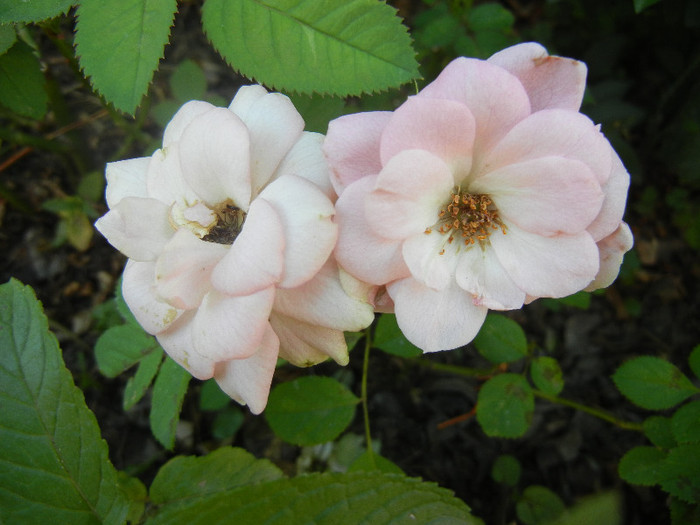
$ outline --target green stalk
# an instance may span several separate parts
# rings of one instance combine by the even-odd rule
[[[363,411],[365,434],[367,450],[370,465],[374,468],[376,468],[376,464],[373,451],[371,437],[369,416],[368,407],[367,382],[369,363],[369,354],[372,341],[370,328],[368,327],[365,331],[365,346],[364,353],[363,370],[361,386],[361,394]]]

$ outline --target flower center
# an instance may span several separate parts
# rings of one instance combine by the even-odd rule
[[[471,194],[458,190],[452,190],[450,201],[438,214],[439,218],[437,231],[443,235],[449,235],[447,242],[452,243],[456,238],[463,239],[466,246],[473,245],[477,240],[481,243],[487,240],[492,232],[499,229],[506,235],[506,227],[500,218],[498,212],[489,196],[482,194]],[[426,235],[432,232],[433,228],[426,228]]]
[[[232,204],[226,203],[214,211],[216,222],[209,228],[206,234],[202,236],[202,240],[220,244],[231,245],[242,230],[246,215],[244,211]]]

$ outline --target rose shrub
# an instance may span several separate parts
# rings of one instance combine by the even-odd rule
[[[373,309],[362,296],[367,289],[340,269],[330,256],[337,238],[333,201],[335,197],[321,149],[322,135],[303,131],[304,121],[286,96],[267,92],[262,86],[241,87],[228,109],[195,100],[183,105],[164,131],[163,146],[150,157],[125,160],[107,165],[106,199],[110,210],[95,225],[108,241],[129,258],[124,272],[122,292],[126,303],[145,330],[156,337],[169,356],[200,380],[214,377],[223,390],[240,403],[248,404],[253,413],[260,413],[266,405],[272,377],[279,356],[303,367],[331,358],[344,365],[349,360],[343,330],[360,330],[373,322]]]
[[[468,343],[479,331],[488,310],[513,310],[539,297],[560,297],[609,285],[617,275],[623,254],[632,246],[632,233],[622,220],[629,181],[628,172],[597,125],[579,111],[585,87],[586,65],[573,59],[550,56],[540,44],[526,43],[503,50],[485,61],[458,57],[431,83],[392,112],[371,112],[346,115],[331,122],[323,148],[332,168],[331,179],[340,199],[336,202],[339,237],[335,253],[342,267],[357,278],[376,286],[375,305],[387,311],[395,311],[399,325],[408,339],[426,352],[454,348]]]

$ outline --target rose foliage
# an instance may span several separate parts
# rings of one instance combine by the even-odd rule
[[[287,97],[254,85],[241,88],[228,109],[193,100],[181,108],[164,131],[163,147],[151,156],[108,164],[106,197],[110,210],[96,225],[112,244],[129,257],[124,273],[123,296],[143,329],[155,336],[170,356],[198,379],[214,377],[225,392],[258,414],[264,409],[278,356],[302,367],[330,358],[343,365],[349,361],[343,331],[361,330],[373,321],[373,311],[395,311],[399,326],[409,340],[426,352],[455,348],[472,341],[489,310],[513,310],[539,297],[559,297],[607,286],[616,278],[622,257],[632,244],[631,231],[622,220],[629,181],[628,173],[597,125],[579,112],[585,86],[586,66],[575,60],[551,56],[537,43],[514,45],[485,61],[458,57],[435,80],[393,112],[353,113],[330,122],[328,137],[303,131],[303,120]]]

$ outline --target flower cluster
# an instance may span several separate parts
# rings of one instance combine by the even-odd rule
[[[142,327],[157,338],[169,355],[199,379],[214,377],[223,390],[258,414],[264,409],[278,356],[304,367],[331,357],[342,365],[349,359],[342,331],[357,331],[372,323],[374,310],[394,312],[406,337],[427,352],[464,346],[476,335],[489,309],[515,309],[539,297],[560,297],[609,285],[617,275],[622,257],[632,244],[631,232],[622,219],[630,177],[599,128],[579,111],[585,85],[586,65],[575,60],[549,56],[541,45],[529,43],[511,47],[484,61],[460,57],[447,66],[437,79],[394,111],[350,114],[330,122],[327,137],[303,131],[304,122],[288,98],[255,85],[241,88],[227,109],[196,101],[183,105],[165,130],[162,148],[151,156],[108,164],[106,196],[110,211],[95,224],[111,243],[129,257],[124,273],[123,296]]]

